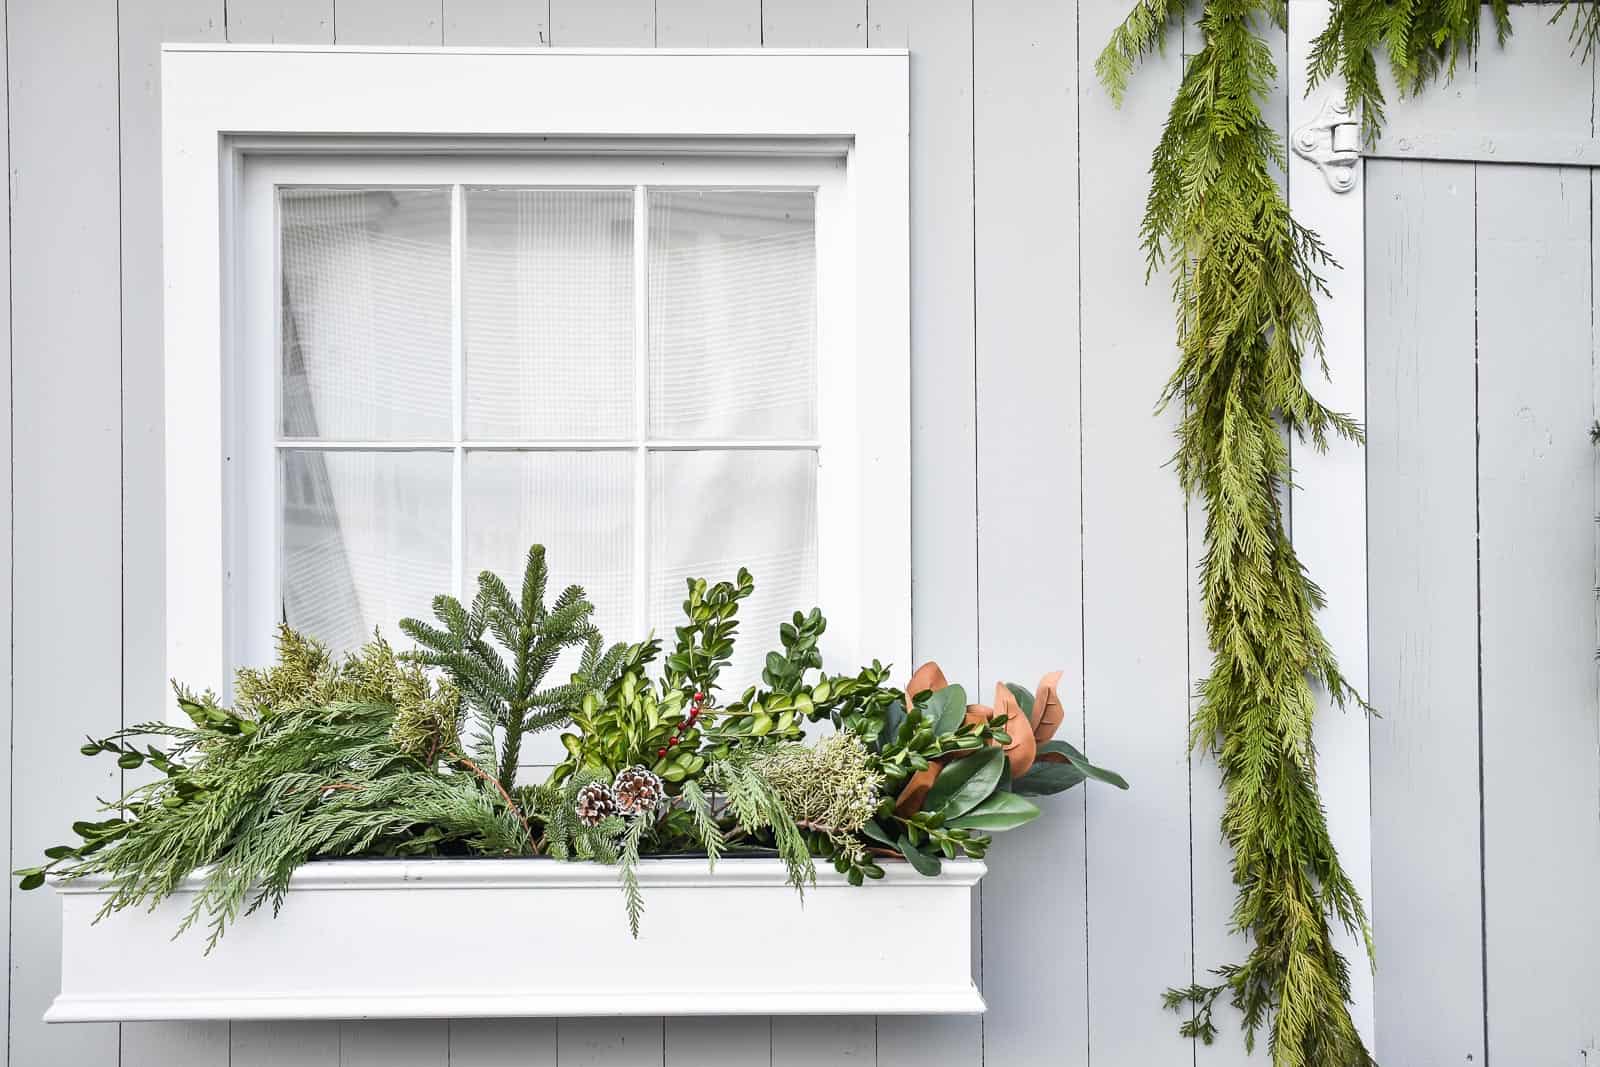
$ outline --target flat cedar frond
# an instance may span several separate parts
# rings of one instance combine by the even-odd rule
[[[1140,232],[1150,266],[1171,265],[1180,359],[1161,400],[1182,407],[1175,466],[1185,489],[1207,504],[1200,581],[1213,661],[1191,723],[1193,742],[1218,760],[1225,798],[1221,827],[1234,852],[1235,926],[1251,935],[1253,949],[1243,963],[1218,969],[1219,984],[1169,990],[1165,1006],[1193,1012],[1181,1032],[1208,1043],[1215,1034],[1211,1007],[1222,993],[1243,1013],[1248,1045],[1264,1027],[1274,1067],[1367,1067],[1373,1061],[1351,1019],[1349,967],[1334,946],[1336,924],[1369,941],[1366,911],[1333,846],[1318,792],[1312,730],[1315,685],[1364,707],[1343,678],[1314,619],[1322,596],[1304,572],[1285,529],[1279,494],[1291,474],[1281,426],[1320,448],[1333,436],[1360,440],[1354,420],[1324,407],[1304,386],[1303,357],[1322,358],[1322,331],[1316,303],[1331,261],[1317,237],[1294,222],[1275,178],[1283,165],[1281,140],[1261,111],[1278,75],[1266,35],[1283,27],[1282,0],[1207,0],[1197,22],[1203,44],[1188,61],[1151,164],[1151,184]],[[1414,76],[1453,61],[1450,46],[1418,47],[1415,27],[1448,24],[1449,0],[1420,0],[1408,16],[1386,0],[1335,0],[1335,28],[1320,41],[1312,63],[1325,73],[1355,68],[1351,98],[1366,104],[1377,82],[1363,80],[1370,47],[1388,41]],[[1174,10],[1142,0],[1103,54],[1098,69],[1114,97],[1120,94],[1132,59],[1149,51]]]

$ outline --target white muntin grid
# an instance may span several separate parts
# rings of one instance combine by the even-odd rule
[[[283,434],[282,337],[275,338],[273,355],[273,470],[282,472],[282,457],[289,453],[429,453],[450,455],[450,585],[457,599],[470,599],[472,580],[467,571],[467,504],[465,491],[469,453],[594,453],[631,454],[631,629],[643,635],[652,624],[652,456],[664,452],[809,452],[822,463],[823,440],[816,432],[820,397],[811,396],[813,434],[806,437],[658,437],[651,434],[650,265],[652,191],[806,192],[816,198],[815,185],[760,183],[590,185],[456,181],[449,184],[450,432],[449,439],[351,439]],[[613,438],[541,437],[473,437],[468,428],[467,376],[470,372],[466,317],[467,218],[471,193],[479,189],[502,191],[518,189],[614,192],[631,187],[633,287],[631,433]],[[274,613],[282,612],[282,526],[285,516],[281,475],[272,479],[273,544],[271,602]],[[274,202],[286,189],[339,191],[402,187],[395,183],[363,182],[349,184],[321,181],[310,184],[283,183],[272,186]],[[818,272],[823,269],[819,232],[821,207],[814,202],[812,245]],[[812,335],[813,389],[820,383],[818,346],[825,332],[814,322]],[[282,252],[275,246],[273,294],[282,293]],[[818,315],[824,289],[820,277],[816,283]],[[442,189],[446,186],[411,184],[410,189]],[[280,304],[271,319],[281,324]]]

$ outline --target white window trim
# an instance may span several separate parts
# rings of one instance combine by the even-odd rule
[[[854,374],[854,389],[819,397],[820,410],[848,411],[826,504],[854,514],[819,515],[820,591],[831,622],[825,653],[836,668],[876,659],[908,665],[910,645],[908,59],[904,50],[813,51],[505,50],[166,45],[163,49],[163,173],[165,254],[167,671],[188,684],[224,691],[235,647],[228,604],[233,583],[239,484],[230,469],[243,461],[236,410],[239,306],[234,257],[246,156],[366,153],[483,155],[509,153],[790,156],[822,154],[843,158],[854,272],[842,297],[851,304],[838,341]]]

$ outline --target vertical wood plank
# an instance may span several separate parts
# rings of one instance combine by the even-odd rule
[[[451,1021],[449,1025],[448,1067],[557,1067],[556,1022],[550,1019],[473,1019]]]
[[[119,7],[119,78],[121,215],[122,469],[122,647],[123,723],[130,724],[163,718],[171,698],[165,671],[163,458],[164,425],[160,71],[162,42],[224,40],[226,14],[224,0],[121,0]],[[129,1023],[122,1026],[122,1067],[138,1064],[226,1067],[229,1051],[228,1023]]]
[[[772,1020],[767,1017],[679,1017],[665,1020],[664,1067],[766,1067],[771,1063],[773,1037]]]
[[[449,1061],[448,1029],[445,1023],[435,1020],[383,1020],[346,1022],[340,1025],[339,1041],[340,1067],[446,1067]]]
[[[117,14],[115,0],[63,5],[42,0],[13,0],[7,5],[12,212],[13,533],[14,653],[12,765],[14,865],[38,863],[42,849],[69,838],[68,823],[91,810],[94,797],[115,794],[119,780],[113,764],[86,760],[73,751],[87,732],[101,737],[121,726],[120,337]],[[11,881],[10,1062],[108,1067],[117,1063],[117,1026],[46,1027],[39,1019],[60,984],[59,904],[49,891],[19,894]]]
[[[662,47],[715,48],[750,47],[760,46],[762,21],[761,0],[656,0],[657,44]]]
[[[974,167],[979,657],[986,682],[1010,679],[1031,690],[1043,671],[1063,669],[1064,736],[1081,739],[1083,674],[1079,408],[1077,167],[1078,95],[1076,8],[1040,0],[1009,0],[974,6]],[[1088,1063],[1084,822],[1084,789],[1040,801],[1045,815],[1030,826],[998,836],[982,888],[982,985],[989,1009],[982,1023],[982,1062],[1027,1067],[1073,1067]]]
[[[979,691],[977,572],[977,459],[973,214],[973,11],[970,0],[882,0],[869,6],[869,46],[911,48],[911,239],[913,660],[938,659],[948,676]],[[982,1055],[982,1017],[882,1017],[877,1022],[879,1065],[980,1062]],[[981,945],[981,907],[976,927]]]
[[[797,48],[862,47],[867,43],[867,0],[762,0],[761,7],[764,45],[768,47]]]
[[[655,44],[656,24],[654,0],[550,0],[550,16],[552,24],[552,44],[558,47],[650,47]]]
[[[336,1022],[283,1023],[277,1022],[236,1022],[231,1025],[231,1057],[228,1067],[339,1067],[340,1037],[340,1024]]]
[[[1376,1056],[1384,1063],[1439,1065],[1483,1062],[1483,962],[1479,787],[1477,582],[1473,164],[1373,161],[1366,164],[1369,558],[1371,677],[1369,699],[1380,713],[1371,723],[1373,809],[1384,814],[1373,823],[1373,893],[1369,904],[1381,961],[1376,976]]]
[[[1082,263],[1090,266],[1081,277],[1084,618],[1086,747],[1093,759],[1126,775],[1130,792],[1087,791],[1089,1058],[1092,1063],[1159,1065],[1192,1062],[1191,1043],[1177,1036],[1177,1020],[1159,1010],[1160,991],[1187,979],[1192,969],[1189,828],[1187,571],[1184,498],[1169,467],[1176,411],[1152,418],[1151,410],[1176,360],[1169,289],[1161,277],[1146,283],[1137,237],[1148,181],[1143,176],[1180,74],[1180,57],[1170,49],[1145,60],[1120,111],[1093,77],[1080,78],[1080,143],[1094,148],[1079,168]],[[1079,69],[1087,72],[1123,13],[1116,5],[1085,5],[1080,12]]]
[[[559,1020],[557,1054],[559,1067],[665,1067],[665,1043],[662,1019],[611,1018],[566,1018]]]
[[[439,45],[442,40],[442,21],[441,0],[337,0],[334,9],[334,32],[336,42],[365,45]]]
[[[334,0],[226,0],[226,21],[227,41],[234,43],[328,44],[333,43]]]
[[[832,1017],[782,1016],[772,1020],[772,1067],[837,1067],[841,1065],[874,1064],[877,1055],[876,1022],[871,1016]]]
[[[228,1067],[230,1050],[229,1023],[198,1024],[180,1023],[124,1023],[121,1027],[120,1067]]]
[[[10,133],[0,145],[0,169],[7,177],[4,190],[5,211],[0,223],[0,291],[6,298],[0,302],[0,343],[5,349],[6,374],[0,384],[0,418],[4,424],[0,437],[0,496],[6,520],[6,535],[0,549],[0,588],[3,592],[5,609],[0,615],[0,682],[0,726],[9,738],[14,736],[13,584],[15,516],[13,486],[13,380],[15,373],[11,311],[12,244],[11,233],[12,189],[10,157]],[[0,835],[10,870],[22,864],[14,846],[13,765],[9,755],[0,766]],[[9,116],[9,25],[0,8],[0,113]],[[0,980],[0,1002],[6,1006],[9,1026],[12,998],[10,957]],[[13,912],[10,891],[0,895],[0,912],[9,943]],[[0,1043],[0,1067],[10,1067],[10,1039]]]
[[[1575,1063],[1600,1032],[1600,925],[1594,921],[1595,887],[1600,884],[1600,835],[1596,831],[1596,798],[1600,793],[1600,721],[1597,717],[1593,450],[1584,434],[1593,417],[1589,174],[1582,170],[1480,165],[1477,169],[1482,702],[1488,1052],[1491,1063]]]
[[[549,41],[549,0],[445,0],[444,15],[444,44],[452,46],[524,47],[546,45]]]

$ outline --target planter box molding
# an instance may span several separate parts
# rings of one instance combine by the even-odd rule
[[[831,870],[821,870],[801,901],[776,858],[723,859],[711,873],[702,857],[642,860],[638,873],[646,908],[638,940],[630,936],[616,867],[538,859],[348,860],[311,863],[297,871],[278,916],[266,909],[238,921],[206,956],[204,921],[179,938],[172,936],[201,882],[193,878],[152,912],[135,906],[94,921],[107,897],[104,881],[85,879],[54,886],[62,902],[62,989],[44,1017],[49,1022],[158,1020],[424,1018],[623,1015],[914,1014],[980,1013],[985,1005],[972,980],[972,890],[986,871],[981,861],[947,861],[940,877],[924,878],[902,863],[887,864],[885,878],[857,889]]]

